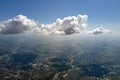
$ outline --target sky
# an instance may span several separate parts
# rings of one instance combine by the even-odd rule
[[[93,28],[97,26],[101,26],[109,28],[119,29],[120,25],[120,9],[119,11],[120,5],[120,0],[0,0],[0,22],[8,19],[20,14],[23,15],[27,16],[28,18],[33,19],[40,22],[41,23],[50,23],[54,22],[57,18],[63,18],[67,16],[76,16],[80,14],[83,15],[88,15],[88,22],[87,22],[90,27],[88,28]]]

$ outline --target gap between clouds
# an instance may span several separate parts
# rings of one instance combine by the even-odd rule
[[[17,16],[12,18],[13,19],[9,19],[6,21],[4,21],[0,23],[0,34],[14,34],[23,33],[27,31],[32,31],[42,34],[50,34],[48,35],[54,34],[65,35],[77,33],[85,32],[89,34],[95,34],[110,33],[112,32],[112,30],[104,29],[103,27],[99,27],[93,30],[89,31],[86,30],[88,16],[86,15],[71,16],[63,18],[63,19],[58,18],[54,23],[50,24],[40,24],[40,25],[35,21],[31,19],[28,19],[26,16],[20,15]]]

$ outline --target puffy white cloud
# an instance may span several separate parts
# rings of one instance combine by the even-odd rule
[[[41,24],[39,27],[35,28],[35,32],[46,34],[63,34],[63,35],[67,34],[80,33],[80,32],[85,30],[87,24],[86,23],[88,16],[86,15],[80,15],[76,16],[72,16],[66,17],[63,19],[57,18],[59,19],[55,20],[57,21],[52,24]]]
[[[54,23],[50,24],[44,24],[38,25],[34,20],[28,19],[26,16],[20,15],[17,16],[11,19],[9,19],[6,21],[4,21],[0,23],[0,34],[13,34],[24,33],[26,31],[30,31],[30,30],[34,31],[38,33],[47,34],[54,34],[65,35],[77,33],[86,32],[90,34],[97,34],[106,33],[110,33],[113,31],[105,29],[103,27],[99,27],[93,30],[89,31],[86,30],[87,22],[86,24],[88,16],[86,15],[71,16],[63,18],[63,19],[58,18]]]
[[[36,26],[36,22],[33,20],[29,19],[25,16],[21,15],[19,15],[17,16],[12,19],[10,19],[1,23],[0,24],[0,33],[3,34],[13,34],[22,33],[29,30],[33,27]]]
[[[112,30],[104,29],[103,27],[99,27],[91,31],[88,31],[88,33],[93,34],[97,34],[108,33],[112,33]]]

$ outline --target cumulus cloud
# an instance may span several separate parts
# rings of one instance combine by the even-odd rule
[[[108,33],[112,33],[112,30],[104,29],[103,27],[99,27],[91,31],[88,31],[89,34],[99,34]]]
[[[61,34],[65,35],[68,34],[79,33],[85,30],[87,24],[86,23],[88,16],[86,15],[80,15],[76,16],[72,16],[66,17],[62,19],[59,18],[57,19],[56,20],[53,24],[42,24],[38,27],[35,28],[35,32],[46,34]]]
[[[0,25],[0,34],[14,34],[23,33],[27,31],[31,31],[30,30],[34,31],[38,33],[45,34],[53,34],[66,35],[70,34],[79,33],[86,32],[90,34],[95,34],[110,33],[113,31],[106,29],[102,28],[104,27],[99,27],[93,30],[89,31],[86,30],[87,22],[86,24],[88,16],[86,15],[71,16],[63,18],[63,19],[58,18],[54,23],[50,24],[42,24],[38,25],[34,20],[28,19],[26,16],[20,15],[17,16],[11,19],[9,19],[6,21],[1,22]]]
[[[30,31],[28,30],[32,29],[32,27],[36,26],[36,22],[33,20],[29,19],[25,16],[21,15],[19,15],[15,17],[6,21],[0,23],[0,34],[13,34],[22,33],[26,31]]]

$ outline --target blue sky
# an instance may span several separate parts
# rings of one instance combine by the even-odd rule
[[[51,23],[55,21],[57,17],[63,18],[67,16],[77,16],[79,14],[87,14],[88,16],[88,24],[93,27],[97,25],[100,26],[104,26],[118,28],[120,25],[120,9],[119,11],[120,5],[120,0],[0,0],[0,21],[3,21],[13,17],[20,14],[27,16],[29,18],[39,21],[41,23]]]

